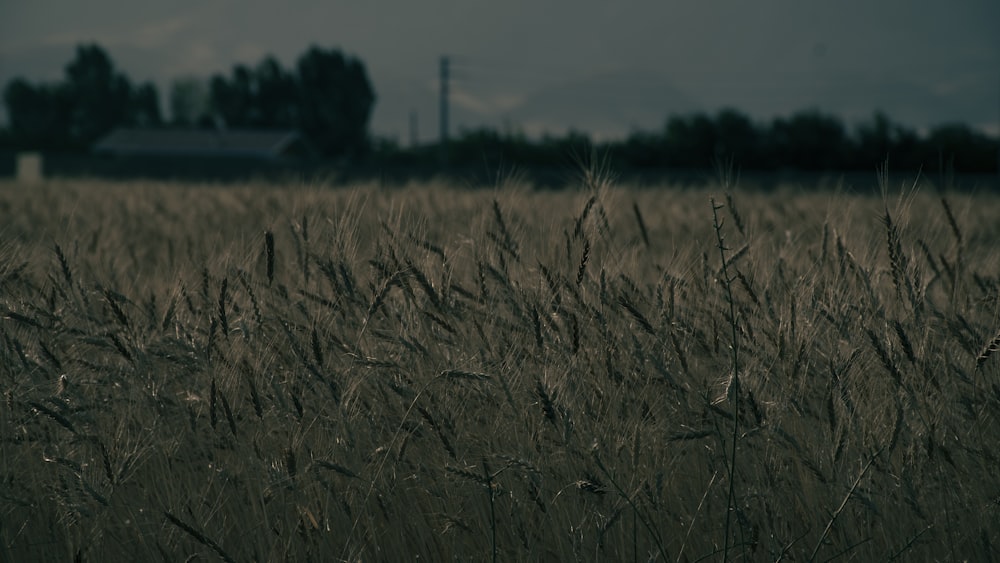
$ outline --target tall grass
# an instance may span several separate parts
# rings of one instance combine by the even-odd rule
[[[520,187],[470,192],[435,184],[394,189],[54,182],[34,189],[0,184],[0,388],[0,560],[416,560],[978,560],[1000,558],[1000,363],[994,358],[1000,339],[1000,198],[907,187],[905,199],[843,193],[784,190],[770,194],[692,190],[620,188],[594,173],[566,192],[536,192]]]

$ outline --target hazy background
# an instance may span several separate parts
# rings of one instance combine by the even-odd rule
[[[452,131],[480,126],[561,133],[573,126],[598,138],[622,137],[634,129],[659,130],[668,114],[733,106],[760,120],[810,107],[837,114],[849,124],[868,117],[878,108],[905,125],[921,128],[959,120],[994,134],[1000,132],[1000,1],[972,0],[951,3],[904,0],[817,2],[780,0],[680,2],[529,1],[348,1],[178,0],[170,3],[56,0],[0,0],[0,85],[18,75],[33,80],[59,80],[78,43],[98,42],[134,82],[155,81],[165,110],[171,79],[187,75],[229,74],[234,63],[253,65],[270,53],[288,67],[311,45],[338,48],[363,60],[378,96],[371,124],[373,133],[408,142],[410,113],[417,113],[420,140],[437,139],[437,81],[439,56],[452,56]]]

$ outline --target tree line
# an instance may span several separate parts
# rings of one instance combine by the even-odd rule
[[[362,62],[337,50],[311,47],[298,58],[294,69],[286,69],[273,57],[266,57],[254,67],[236,65],[229,75],[216,74],[206,82],[194,77],[179,78],[172,83],[170,95],[171,116],[168,120],[162,115],[157,88],[152,83],[135,84],[115,67],[111,57],[98,44],[78,46],[72,61],[66,65],[64,79],[56,83],[33,84],[21,78],[12,79],[4,88],[3,99],[8,115],[8,126],[0,135],[0,145],[19,150],[66,151],[86,151],[99,139],[117,127],[248,128],[290,128],[299,130],[319,155],[334,157],[365,152],[370,146],[368,124],[375,101],[375,93]]]
[[[757,122],[731,107],[712,114],[698,113],[669,117],[659,131],[635,131],[623,140],[594,144],[586,134],[572,131],[562,136],[547,136],[534,141],[520,133],[481,129],[462,132],[448,147],[447,158],[452,165],[482,165],[483,161],[510,163],[523,166],[552,165],[595,152],[607,159],[614,168],[625,170],[691,169],[714,169],[719,163],[732,162],[744,170],[765,171],[789,170],[804,171],[871,171],[887,162],[895,170],[949,170],[962,173],[991,173],[997,170],[1000,148],[999,141],[962,123],[940,124],[922,134],[893,121],[884,112],[876,112],[867,120],[850,129],[837,117],[812,108],[766,122]],[[399,150],[395,157],[403,162],[430,157],[437,147],[427,147],[422,150]]]
[[[616,167],[635,170],[671,168],[708,169],[721,160],[734,162],[745,170],[871,170],[887,161],[896,170],[939,169],[943,164],[957,172],[989,173],[998,169],[998,140],[961,123],[942,124],[922,133],[895,122],[882,112],[851,128],[837,117],[814,109],[759,123],[735,109],[671,116],[659,130],[636,131],[624,139],[595,145],[581,132],[531,139],[517,131],[502,132],[486,128],[463,131],[444,148],[434,144],[404,148],[390,140],[371,138],[368,127],[376,96],[363,62],[333,49],[309,48],[290,69],[269,55],[254,66],[236,64],[229,74],[216,74],[207,80],[187,76],[172,81],[169,96],[170,118],[162,115],[159,95],[153,83],[136,84],[115,68],[112,59],[98,44],[79,45],[60,82],[33,84],[19,77],[7,83],[3,92],[9,123],[0,133],[0,148],[52,151],[85,151],[114,128],[124,126],[202,128],[290,128],[299,130],[319,155],[326,157],[349,156],[383,165],[404,167],[431,162],[459,166],[478,166],[485,162],[508,163],[526,167],[559,165],[583,151],[599,150]]]

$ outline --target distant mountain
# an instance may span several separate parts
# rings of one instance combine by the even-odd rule
[[[915,78],[883,77],[844,72],[818,84],[812,94],[818,101],[819,107],[839,115],[849,123],[856,120],[869,118],[876,109],[883,111],[895,121],[914,127],[924,128],[950,122],[962,122],[978,127],[997,121],[997,83],[983,76],[957,73],[951,80],[932,82]]]
[[[483,126],[503,130],[519,130],[532,137],[544,134],[562,135],[572,129],[586,133],[596,139],[622,138],[635,130],[660,130],[669,115],[686,113],[700,109],[699,105],[674,85],[666,76],[653,72],[625,70],[601,73],[558,83],[521,96],[479,88],[478,92],[465,91],[461,83],[454,87],[451,108],[451,134]],[[436,84],[390,77],[376,83],[378,99],[373,120],[373,129],[403,142],[408,142],[408,112],[413,109],[419,113],[419,138],[425,142],[436,140],[438,132],[438,110]]]
[[[595,138],[621,138],[636,130],[660,130],[669,115],[694,111],[702,108],[695,101],[675,86],[666,76],[654,72],[625,70],[598,74],[561,83],[538,91],[528,96],[514,108],[505,113],[504,118],[531,136],[546,132],[560,134],[572,129],[591,134]]]

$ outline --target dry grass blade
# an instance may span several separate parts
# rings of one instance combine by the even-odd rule
[[[736,206],[731,192],[727,192],[725,196],[726,198],[726,206],[741,236],[746,236],[745,225],[743,219]]]
[[[732,260],[725,255],[729,249],[726,245],[721,220],[717,212],[725,206],[716,204],[714,198],[710,198],[714,231],[721,262],[722,283],[728,308],[728,316],[731,332],[731,348],[732,352],[730,370],[726,385],[726,397],[734,409],[730,451],[728,455],[729,467],[729,477],[724,545],[724,560],[728,560],[730,544],[730,531],[731,515],[736,510],[735,482],[737,443],[739,435],[740,385],[740,346],[734,296],[732,288],[732,278],[729,272],[729,265]],[[794,311],[791,316],[794,320]]]
[[[65,417],[59,413],[38,402],[30,402],[29,404],[32,408],[49,417],[74,434],[77,432],[73,424]]]
[[[556,409],[552,397],[552,393],[549,392],[541,381],[537,381],[535,391],[540,400],[545,419],[548,420],[558,431],[558,425]]]
[[[435,432],[446,451],[453,460],[457,458],[457,454],[448,437],[445,433],[443,428],[424,407],[417,407],[418,412],[431,427]]]
[[[357,473],[342,465],[324,460],[314,460],[314,463],[319,467],[333,471],[347,477],[355,479],[360,479],[360,477]]]
[[[251,373],[249,371],[245,374],[245,378],[249,387],[252,405],[253,405],[255,414],[258,419],[263,419],[263,407],[259,393],[256,384],[255,384]]]
[[[445,370],[441,372],[441,376],[448,379],[462,379],[476,381],[488,381],[491,379],[489,375],[481,372],[473,372],[462,370],[453,369],[451,370]]]
[[[223,550],[220,545],[197,530],[179,519],[168,511],[164,511],[164,514],[170,522],[185,532],[202,544],[216,552],[220,558],[228,563],[235,563],[236,560]]]
[[[311,346],[313,354],[313,357],[318,367],[324,367],[324,358],[323,349],[315,324],[311,331]]]
[[[600,470],[609,480],[622,499],[624,499],[632,509],[634,514],[643,524],[655,544],[660,556],[663,560],[667,560],[666,554],[659,531],[648,516],[645,511],[641,510],[630,495],[621,487],[609,468],[603,463],[597,451],[597,450],[592,451],[594,461]],[[606,493],[604,486],[594,478],[588,477],[589,478],[579,482],[582,489],[601,494]]]
[[[117,334],[109,332],[108,337],[111,341],[114,347],[125,360],[134,365],[135,363],[133,356]]]
[[[4,314],[4,318],[13,320],[35,328],[45,328],[39,321],[31,317],[12,311],[8,311]]]
[[[105,299],[119,323],[127,330],[130,328],[130,323],[127,316],[118,303],[119,296],[115,295],[111,290],[104,288],[101,293]]]
[[[903,250],[899,228],[893,221],[890,213],[886,207],[882,220],[886,230],[888,254],[889,255],[891,276],[899,299],[906,297],[911,303],[916,304],[916,298],[914,289],[908,273],[908,260]]]
[[[976,358],[976,365],[977,369],[980,369],[986,361],[1000,349],[1000,332],[998,332],[995,337],[986,344]]]
[[[266,270],[266,275],[269,286],[273,284],[275,265],[275,253],[274,236],[272,230],[267,230],[265,233],[265,248]]]
[[[399,282],[403,272],[397,271],[383,281],[383,282],[376,290],[364,318],[358,340],[360,341],[366,330],[370,321],[379,310],[383,303],[390,289]]]
[[[629,298],[626,294],[622,293],[618,299],[619,304],[624,307],[639,324],[646,333],[655,336],[657,332],[649,321]]]
[[[583,230],[583,226],[590,212],[597,200],[597,195],[591,195],[584,207],[576,222],[574,227],[573,236],[581,238],[584,236]]]
[[[591,247],[589,239],[584,238],[584,246],[582,256],[578,268],[576,279],[576,285],[581,285],[584,279],[588,262],[589,262]]]
[[[956,245],[960,253],[963,246],[964,239],[958,223],[950,205],[946,197],[942,196],[940,199],[942,206],[945,212],[948,223],[951,230],[956,241]]]
[[[890,374],[897,385],[902,385],[902,375],[892,358],[890,357],[886,348],[882,343],[880,339],[872,329],[866,327],[865,332],[869,339],[870,344],[875,351],[879,359],[886,371]]]
[[[520,256],[517,243],[514,240],[508,228],[499,205],[498,201],[494,198],[493,205],[494,216],[499,229],[499,237],[494,239],[500,249],[510,254],[516,262],[520,262]]]
[[[69,266],[68,261],[60,246],[57,243],[54,248],[63,276],[68,288],[72,291],[73,281],[73,277],[72,272]]]
[[[295,479],[298,472],[297,467],[298,467],[296,455],[294,450],[290,448],[286,448],[284,454],[284,459],[287,476],[291,479]]]
[[[237,437],[237,428],[234,416],[229,403],[229,402],[221,389],[217,391],[223,407],[223,410],[233,437]]]
[[[860,472],[840,504],[833,513],[824,530],[817,541],[817,542],[808,561],[815,561],[818,554],[831,530],[847,504],[854,494],[868,470],[877,457],[881,454],[881,449],[868,459],[868,461]]]
[[[893,320],[892,325],[899,339],[905,355],[912,365],[917,366],[917,359],[911,342],[907,335],[905,330],[901,323],[897,320]]]
[[[215,430],[217,423],[217,411],[218,391],[215,379],[214,377],[211,382],[209,403],[210,425]]]
[[[640,232],[641,237],[644,243],[645,247],[649,248],[650,244],[647,228],[645,222],[643,218],[637,202],[633,202],[633,209]]]
[[[676,561],[679,563],[683,560],[684,551],[691,534],[695,527],[695,524],[699,515],[700,515],[706,499],[718,475],[718,471],[715,471],[705,488],[705,491],[700,500],[694,516],[689,524],[688,524],[684,539],[679,549]]]
[[[229,332],[229,325],[226,305],[227,303],[228,277],[222,280],[218,302],[218,311],[220,324],[222,331],[224,337],[228,338]]]
[[[692,430],[674,433],[667,438],[667,441],[671,442],[678,441],[687,441],[700,439],[712,436],[716,431],[709,429],[704,430]]]

